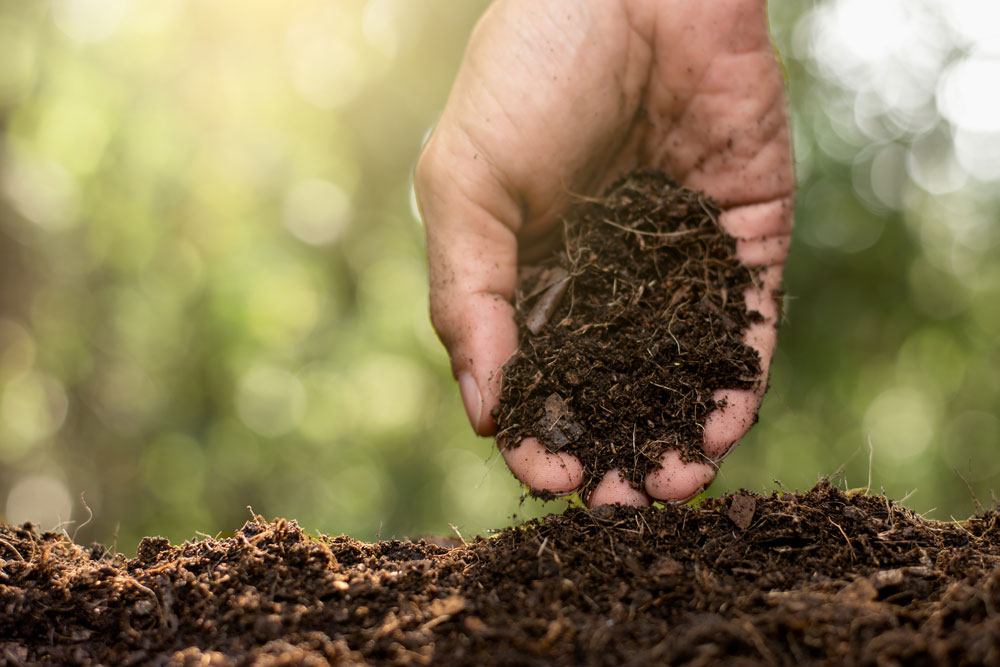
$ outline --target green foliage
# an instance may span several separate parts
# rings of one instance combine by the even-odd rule
[[[451,522],[466,536],[566,505],[527,502],[488,442],[470,435],[445,356],[428,324],[422,232],[411,196],[411,171],[419,146],[443,105],[471,26],[488,3],[297,0],[283,3],[105,2],[98,11],[74,0],[47,3],[0,0],[0,504],[11,519],[84,519],[81,491],[96,515],[80,539],[114,540],[128,552],[144,534],[164,534],[176,541],[241,525],[249,506],[266,515],[295,517],[306,529],[348,533],[360,539],[448,532]],[[949,130],[940,116],[927,128],[872,137],[855,124],[855,92],[825,73],[806,46],[800,3],[774,2],[771,16],[791,87],[800,187],[796,237],[787,270],[787,318],[760,423],[725,465],[713,491],[770,488],[772,478],[803,488],[863,450],[845,469],[851,486],[867,479],[867,440],[874,446],[872,485],[898,497],[918,487],[909,504],[943,518],[970,514],[973,501],[952,468],[960,468],[984,500],[1000,480],[997,292],[1000,288],[996,197],[983,181],[935,194],[903,168],[915,145]]]

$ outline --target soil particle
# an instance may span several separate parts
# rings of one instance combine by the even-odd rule
[[[499,444],[514,447],[525,437],[535,436],[551,451],[566,451],[579,457],[585,472],[582,494],[587,495],[608,470],[619,468],[625,478],[637,489],[665,449],[679,449],[686,460],[701,458],[704,420],[716,406],[711,396],[716,389],[756,387],[761,370],[758,354],[741,340],[744,329],[761,315],[747,310],[743,295],[757,278],[735,258],[736,242],[717,224],[721,209],[704,194],[682,188],[658,170],[640,170],[622,177],[600,200],[584,200],[566,215],[564,248],[548,260],[523,272],[515,306],[521,337],[519,351],[505,367],[500,405],[497,414]]]
[[[929,522],[883,497],[846,494],[824,482],[808,493],[760,496],[744,492],[691,507],[575,509],[448,549],[425,541],[391,541],[367,544],[346,537],[308,536],[293,521],[253,519],[231,537],[170,546],[160,539],[146,540],[136,559],[74,544],[63,534],[39,534],[31,528],[0,525],[0,664],[321,665],[607,665],[1000,664],[1000,524],[995,510],[964,522]]]
[[[746,530],[751,525],[756,509],[756,501],[752,495],[740,493],[732,497],[728,513],[729,518],[742,530]]]

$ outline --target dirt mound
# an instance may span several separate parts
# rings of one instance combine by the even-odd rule
[[[521,337],[518,353],[504,368],[501,401],[497,416],[499,442],[515,447],[524,437],[535,436],[551,451],[564,450],[579,457],[586,475],[580,491],[586,496],[609,469],[618,468],[637,489],[665,449],[678,449],[685,458],[700,458],[704,419],[716,407],[711,395],[718,389],[755,387],[761,365],[757,352],[742,342],[742,333],[759,313],[747,311],[743,295],[755,276],[735,258],[736,242],[718,225],[719,207],[705,195],[679,186],[659,170],[639,170],[622,177],[601,199],[583,201],[567,214],[565,248],[548,260],[524,273],[515,304]]]
[[[747,493],[707,501],[699,507],[575,509],[449,549],[422,541],[367,544],[346,537],[308,536],[293,521],[249,521],[234,537],[173,546],[161,538],[145,538],[134,559],[72,544],[66,536],[0,525],[0,663],[228,665],[251,664],[647,665],[652,664],[1000,664],[1000,531],[995,510],[963,523],[928,522],[882,497],[846,494],[824,483],[807,493],[762,497]]]

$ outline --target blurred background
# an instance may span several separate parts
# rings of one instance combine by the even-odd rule
[[[411,171],[421,143],[441,111],[471,27],[488,2],[437,0],[312,0],[225,2],[214,0],[0,0],[0,513],[7,521],[74,528],[88,518],[80,493],[95,515],[77,538],[113,543],[129,554],[143,534],[162,534],[175,541],[237,528],[253,511],[296,518],[306,529],[366,538],[450,533],[452,524],[466,536],[566,506],[526,501],[489,442],[471,435],[442,349],[428,324],[422,233],[412,196]],[[856,488],[870,484],[934,519],[964,518],[975,510],[968,483],[987,507],[1000,480],[1000,10],[996,0],[772,0],[770,20],[788,72],[800,190],[793,252],[787,268],[787,313],[760,422],[728,461],[711,491],[809,488],[820,476],[843,470],[839,483]]]

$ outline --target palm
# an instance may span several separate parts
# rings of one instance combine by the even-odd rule
[[[727,209],[720,222],[740,241],[739,252],[744,263],[764,267],[764,288],[747,295],[748,303],[773,319],[746,332],[747,342],[757,348],[766,369],[774,346],[772,290],[778,287],[790,223],[793,180],[782,82],[767,33],[762,0],[735,0],[713,3],[656,0],[564,2],[511,0],[495,4],[477,29],[442,120],[421,161],[417,179],[428,230],[433,316],[458,372],[468,362],[489,408],[499,393],[497,369],[517,346],[509,302],[516,282],[516,264],[548,251],[558,237],[558,221],[574,193],[595,194],[624,171],[640,166],[661,167],[684,185],[708,192]],[[546,454],[536,442],[504,453],[515,475],[536,489],[568,490],[578,484],[578,462]],[[705,453],[713,459],[723,455],[751,424],[762,392],[727,392],[729,407],[712,415],[706,427]],[[669,460],[647,480],[647,490],[657,498],[682,498],[711,481],[715,467]],[[610,477],[595,493],[592,502],[648,500]],[[469,260],[487,247],[493,267]],[[495,426],[481,413],[476,429],[487,434]]]

